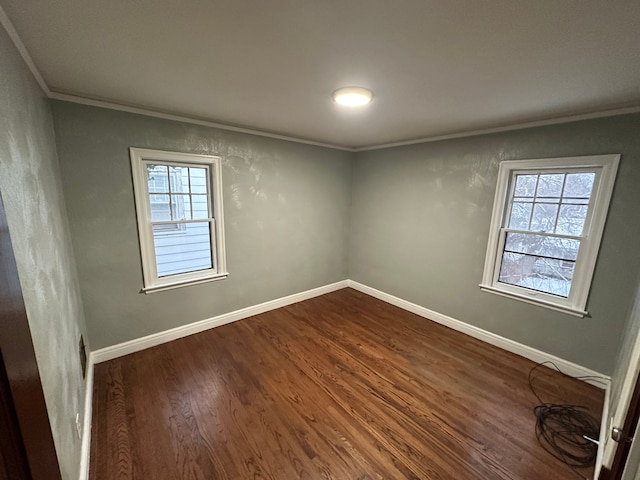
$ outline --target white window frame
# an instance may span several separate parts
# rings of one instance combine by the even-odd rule
[[[227,278],[224,233],[221,163],[220,157],[207,155],[163,151],[131,147],[130,152],[137,220],[143,275],[143,293],[150,293]],[[212,268],[208,269],[158,277],[151,217],[151,209],[146,167],[148,163],[184,166],[205,166],[209,172],[208,185],[209,208],[212,216],[205,220],[211,225],[211,236]]]
[[[580,317],[589,315],[585,309],[592,280],[620,158],[619,154],[605,155],[504,161],[500,163],[497,182],[483,276],[480,286],[482,290]],[[590,199],[583,234],[580,238],[580,244],[569,294],[566,298],[518,286],[498,282],[507,225],[509,220],[509,208],[516,174],[531,173],[563,173],[576,170],[596,171],[596,177]]]

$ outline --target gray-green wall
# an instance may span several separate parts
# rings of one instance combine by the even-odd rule
[[[349,278],[495,333],[614,376],[614,392],[625,365],[631,338],[639,329],[629,314],[640,269],[640,186],[640,115],[630,115],[387,149],[356,154],[65,102],[48,102],[4,31],[0,29],[0,181],[59,462],[65,480],[77,478],[81,447],[74,430],[75,412],[83,413],[84,384],[76,356],[79,335],[88,333],[93,350]],[[481,277],[499,160],[616,153],[623,155],[588,307],[591,316],[583,320],[479,291]],[[129,146],[221,155],[223,166],[227,259],[230,275],[227,280],[147,295],[139,293],[142,281],[128,152]]]
[[[54,101],[53,110],[58,150],[89,335],[94,349],[112,345],[342,280],[347,279],[347,247],[352,161],[352,153],[211,128],[112,110]],[[132,146],[164,150],[219,155],[222,159],[222,168],[228,279],[145,295],[140,293],[142,279],[130,163],[128,150]]]
[[[349,274],[351,279],[486,330],[607,374],[612,372],[640,266],[640,115],[636,114],[386,149],[358,153],[354,167],[352,197]],[[582,319],[480,291],[478,285],[481,281],[499,161],[503,160],[600,154],[621,153],[622,158],[587,308],[591,316]]]
[[[83,415],[85,383],[82,378],[77,350],[78,341],[85,328],[62,190],[49,102],[27,68],[4,29],[0,26],[0,188],[4,202],[30,328],[59,462],[64,480],[78,479],[81,445],[75,430],[75,413]]]
[[[53,112],[63,181],[89,333],[94,348],[109,346],[308,289],[349,278],[478,327],[607,374],[611,374],[640,266],[640,256],[635,247],[640,236],[640,115],[629,115],[365,152],[355,154],[106,109],[54,101]],[[499,160],[599,154],[622,153],[622,159],[588,305],[590,317],[582,319],[479,291],[481,279]],[[130,146],[221,155],[223,170],[227,255],[230,277],[226,280],[146,295],[140,293],[142,279],[128,151]]]

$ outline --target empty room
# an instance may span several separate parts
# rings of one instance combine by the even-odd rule
[[[441,480],[640,480],[640,48],[640,2],[628,0],[456,1],[381,0],[149,1],[0,0],[0,480],[226,479]]]

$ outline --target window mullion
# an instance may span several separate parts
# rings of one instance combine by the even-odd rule
[[[532,199],[531,211],[529,216],[529,220],[528,227],[530,230],[536,203],[537,197],[537,193],[540,176],[539,173],[536,178],[536,183],[534,191],[534,195]]]
[[[515,229],[506,227],[502,229],[509,233],[514,233],[534,235],[552,237],[565,239],[584,240],[586,237],[583,235],[572,235],[556,233],[552,232],[536,231]]]
[[[169,207],[170,219],[174,221],[173,202],[172,194],[171,181],[171,166],[167,164],[167,188],[169,199]]]
[[[189,206],[190,216],[192,220],[194,218],[193,211],[193,200],[192,195],[191,174],[191,169],[190,166],[187,170],[188,178],[188,186],[189,192],[188,190],[189,198]]]
[[[558,203],[558,210],[557,210],[554,224],[553,228],[553,232],[556,232],[557,228],[558,220],[559,220],[562,201],[564,194],[565,187],[566,185],[567,173],[564,173],[563,178],[563,182]]]
[[[177,220],[155,221],[150,222],[154,225],[162,225],[171,224],[169,225],[178,224],[203,223],[204,223],[208,222],[212,220],[212,218],[205,218],[201,219],[196,219],[188,220],[190,219],[182,220]]]

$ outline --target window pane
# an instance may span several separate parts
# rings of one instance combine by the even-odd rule
[[[195,219],[204,219],[209,218],[207,195],[192,195],[193,217]]]
[[[207,169],[203,168],[189,168],[191,191],[192,193],[207,194]]]
[[[149,192],[168,193],[168,170],[167,166],[146,164],[147,172],[148,190]]]
[[[172,206],[173,216],[172,220],[191,220],[191,209],[190,204],[189,195],[172,195]]]
[[[190,191],[189,178],[189,168],[187,167],[181,167],[180,170],[180,179],[179,177],[181,192],[187,193]]]
[[[213,268],[212,261],[210,224],[206,222],[179,225],[184,228],[178,233],[171,235],[154,231],[154,240],[158,277]]]
[[[556,229],[556,233],[579,236],[582,235],[587,212],[587,205],[576,205],[568,204],[561,206]]]
[[[565,174],[544,174],[539,176],[537,192],[537,197],[560,197],[564,180]]]
[[[538,175],[516,175],[516,182],[514,192],[514,196],[521,197],[533,197],[535,193]]]
[[[169,203],[169,195],[159,194],[150,194],[151,220],[154,221],[167,221],[171,220],[170,210]]]
[[[512,204],[512,208],[508,226],[514,229],[528,230],[529,228],[530,216],[531,218],[532,203],[515,202]]]
[[[169,176],[171,184],[171,193],[188,193],[188,168],[183,167],[169,166]]]
[[[499,282],[522,287],[568,298],[576,262],[515,253],[505,252],[502,257],[499,278]]]
[[[573,261],[577,259],[578,252],[580,245],[580,240],[543,235],[508,232],[506,236],[504,250],[508,252],[528,254],[532,254],[538,256]]]
[[[596,173],[590,172],[588,173],[582,173],[568,174],[567,176],[565,190],[563,196],[565,197],[584,198],[588,199],[590,196],[592,191]]]
[[[558,205],[555,204],[538,203],[534,205],[530,230],[534,231],[553,232],[558,211]]]

